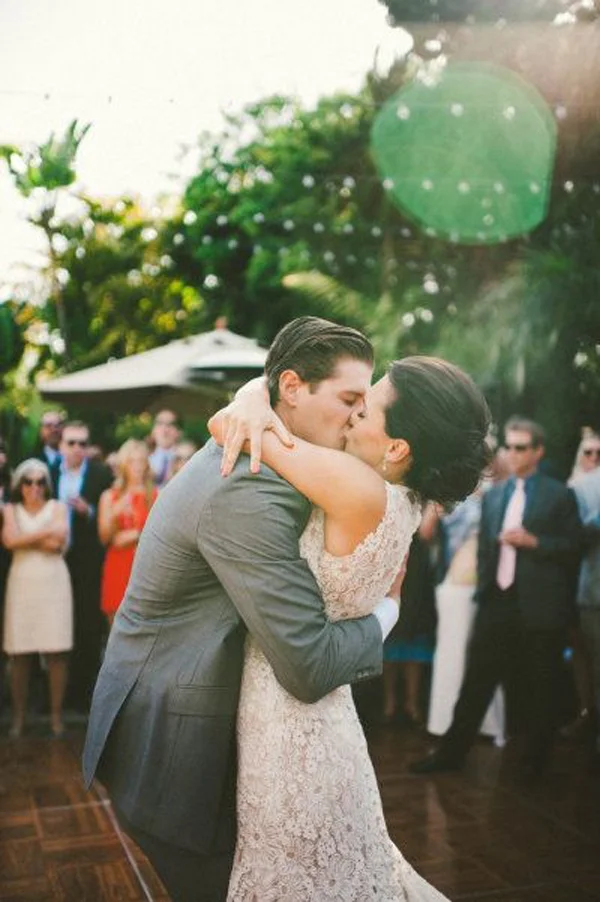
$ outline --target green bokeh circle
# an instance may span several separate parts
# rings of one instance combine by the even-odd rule
[[[544,219],[547,211],[556,144],[556,125],[548,105],[534,88],[508,69],[481,63],[449,64],[436,78],[417,79],[404,87],[385,103],[375,120],[371,136],[373,157],[388,194],[405,214],[420,223],[428,233],[461,243],[488,244],[506,240],[530,231]]]

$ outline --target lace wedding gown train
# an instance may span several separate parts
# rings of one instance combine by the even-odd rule
[[[238,838],[227,902],[443,902],[444,897],[412,869],[388,836],[375,774],[349,686],[341,686],[315,704],[302,704],[280,687],[268,662],[251,637],[247,643],[238,718]],[[336,558],[324,549],[324,517],[320,510],[313,511],[299,545],[319,584],[331,620],[363,616],[371,612],[373,604],[388,591],[421,517],[406,488],[388,486],[386,511],[380,526],[348,556]]]

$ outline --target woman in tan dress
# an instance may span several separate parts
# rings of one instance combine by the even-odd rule
[[[51,727],[54,736],[59,737],[63,734],[62,708],[67,676],[68,652],[72,647],[73,637],[72,593],[69,575],[63,556],[68,543],[69,526],[66,505],[52,499],[50,476],[47,466],[38,460],[28,459],[16,468],[12,482],[12,503],[5,505],[2,541],[13,556],[8,576],[5,602],[3,647],[10,660],[10,679],[13,711],[10,735],[16,738],[22,734],[25,720],[32,654],[43,653],[47,664],[50,691]]]

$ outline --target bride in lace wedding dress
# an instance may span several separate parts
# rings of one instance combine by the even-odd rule
[[[238,837],[227,902],[441,902],[445,898],[409,865],[388,835],[376,778],[349,686],[342,686],[312,705],[300,702],[281,688],[264,654],[248,636],[238,716]],[[345,453],[296,440],[293,450],[285,449],[271,432],[264,433],[262,459],[316,504],[300,541],[300,549],[316,578],[330,619],[357,618],[373,612],[374,602],[388,592],[420,520],[423,497],[448,503],[471,491],[484,464],[488,408],[473,384],[456,368],[425,358],[411,358],[391,366],[389,374],[369,391],[366,413],[351,420]],[[424,398],[436,385],[439,397],[428,415],[410,414],[420,391]]]

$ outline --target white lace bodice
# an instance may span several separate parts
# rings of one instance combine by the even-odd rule
[[[313,511],[300,541],[300,549],[316,578],[322,593],[328,615],[331,620],[355,618],[371,613],[375,603],[381,599],[389,589],[399,569],[421,517],[420,508],[412,498],[412,493],[404,487],[386,484],[387,500],[385,513],[375,532],[369,534],[351,554],[341,557],[332,555],[325,549],[324,514],[319,508]]]
[[[248,636],[238,717],[238,838],[227,902],[448,902],[412,869],[389,839],[376,779],[349,685],[340,686],[313,704],[304,704],[287,693],[277,681],[267,660],[253,639]],[[420,511],[407,488],[387,486],[387,506],[380,525],[349,556],[337,557],[324,550],[324,514],[313,510],[299,546],[318,582],[328,615],[333,620],[367,615],[388,590],[402,562],[420,519]]]

